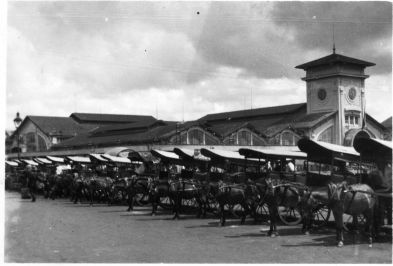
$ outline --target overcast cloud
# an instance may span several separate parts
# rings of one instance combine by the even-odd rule
[[[335,41],[338,53],[377,63],[365,71],[371,76],[366,81],[367,112],[380,121],[391,115],[392,29],[392,3],[378,2],[333,2],[327,3],[307,2],[81,2],[8,2],[7,59],[6,128],[13,129],[12,121],[18,110],[22,116],[31,115],[69,116],[73,112],[136,114],[152,115],[164,120],[192,120],[211,113],[251,108],[251,94],[253,108],[303,102],[306,100],[305,83],[299,79],[305,75],[303,70],[294,69],[298,65],[332,53],[332,27],[334,22]]]

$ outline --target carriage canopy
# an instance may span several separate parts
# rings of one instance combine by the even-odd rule
[[[356,151],[360,153],[363,161],[372,162],[392,162],[392,141],[387,141],[371,138],[358,138],[354,140],[354,147]]]
[[[38,163],[45,165],[46,164],[52,164],[52,161],[49,160],[45,158],[38,157],[33,159]]]
[[[23,159],[21,160],[27,164],[27,165],[38,166],[38,163],[34,162],[33,160]]]
[[[248,159],[244,156],[240,154],[237,152],[224,150],[210,149],[202,148],[201,150],[201,154],[205,156],[210,158],[212,162],[221,163],[221,164],[226,162],[227,161],[233,164],[242,165],[259,165],[259,161],[255,159]]]
[[[178,148],[174,148],[174,153],[175,153],[183,159],[193,161],[202,162],[206,162],[210,161],[210,158],[202,155],[200,152],[197,152],[191,149]]]
[[[165,162],[166,163],[171,163],[179,165],[184,165],[185,161],[181,160],[179,156],[173,152],[168,151],[156,150],[151,150],[151,152],[153,155],[154,156],[161,159],[161,161]]]
[[[343,161],[360,162],[360,154],[352,147],[343,146],[324,142],[312,140],[307,138],[303,138],[298,141],[298,146],[301,151],[307,153],[307,157],[309,161],[321,162],[322,163],[330,164],[334,161]]]
[[[91,163],[91,161],[89,157],[75,156],[67,156],[66,158],[72,162],[83,163]]]
[[[239,149],[239,154],[240,154],[248,158],[271,159],[280,159],[284,158],[301,159],[305,159],[307,158],[307,154],[299,150],[298,147],[282,146],[274,146],[276,147],[257,148],[259,149],[253,148],[243,148]]]
[[[160,161],[155,157],[154,157],[150,151],[132,151],[128,153],[128,157],[133,163],[137,162],[141,162],[157,164]]]
[[[6,159],[5,163],[10,166],[17,167],[18,165],[18,163],[13,161],[7,161]]]
[[[64,158],[52,156],[46,156],[47,159],[53,162],[60,163],[64,163]]]

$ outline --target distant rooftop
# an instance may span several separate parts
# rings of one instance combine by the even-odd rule
[[[292,113],[302,108],[306,108],[306,103],[300,103],[296,104],[278,106],[268,107],[253,109],[244,110],[227,112],[211,114],[209,114],[199,119],[199,121],[209,121],[226,120],[241,119],[261,116],[274,115],[282,114],[287,113]]]
[[[131,123],[145,121],[143,122],[152,121],[156,121],[156,120],[153,116],[137,115],[129,115],[109,114],[105,114],[85,113],[73,113],[69,116],[74,119],[79,123],[113,123],[111,124],[118,123]]]

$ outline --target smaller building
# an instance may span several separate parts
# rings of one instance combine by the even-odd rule
[[[138,123],[142,121],[155,121],[156,119],[151,116],[129,115],[100,114],[84,113],[73,113],[68,117],[42,116],[26,116],[23,120],[18,129],[14,131],[12,135],[6,137],[7,148],[6,153],[18,153],[18,148],[20,153],[42,152],[50,150],[54,146],[74,137],[93,130],[102,126]]]

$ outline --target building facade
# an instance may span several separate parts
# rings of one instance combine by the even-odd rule
[[[294,104],[211,114],[206,115],[195,121],[180,122],[157,120],[150,116],[91,114],[72,113],[70,117],[53,119],[48,123],[48,117],[44,118],[30,116],[26,117],[14,135],[23,135],[22,152],[43,151],[72,154],[84,153],[88,151],[100,151],[113,147],[124,146],[139,151],[145,151],[152,148],[171,147],[178,145],[201,146],[219,146],[234,150],[242,146],[295,146],[300,138],[305,137],[321,141],[342,145],[352,146],[354,139],[360,136],[367,136],[379,139],[389,138],[388,129],[365,112],[365,80],[369,77],[365,73],[365,69],[376,64],[344,56],[334,52],[327,56],[295,67],[305,70],[305,92],[307,96],[307,102]]]

